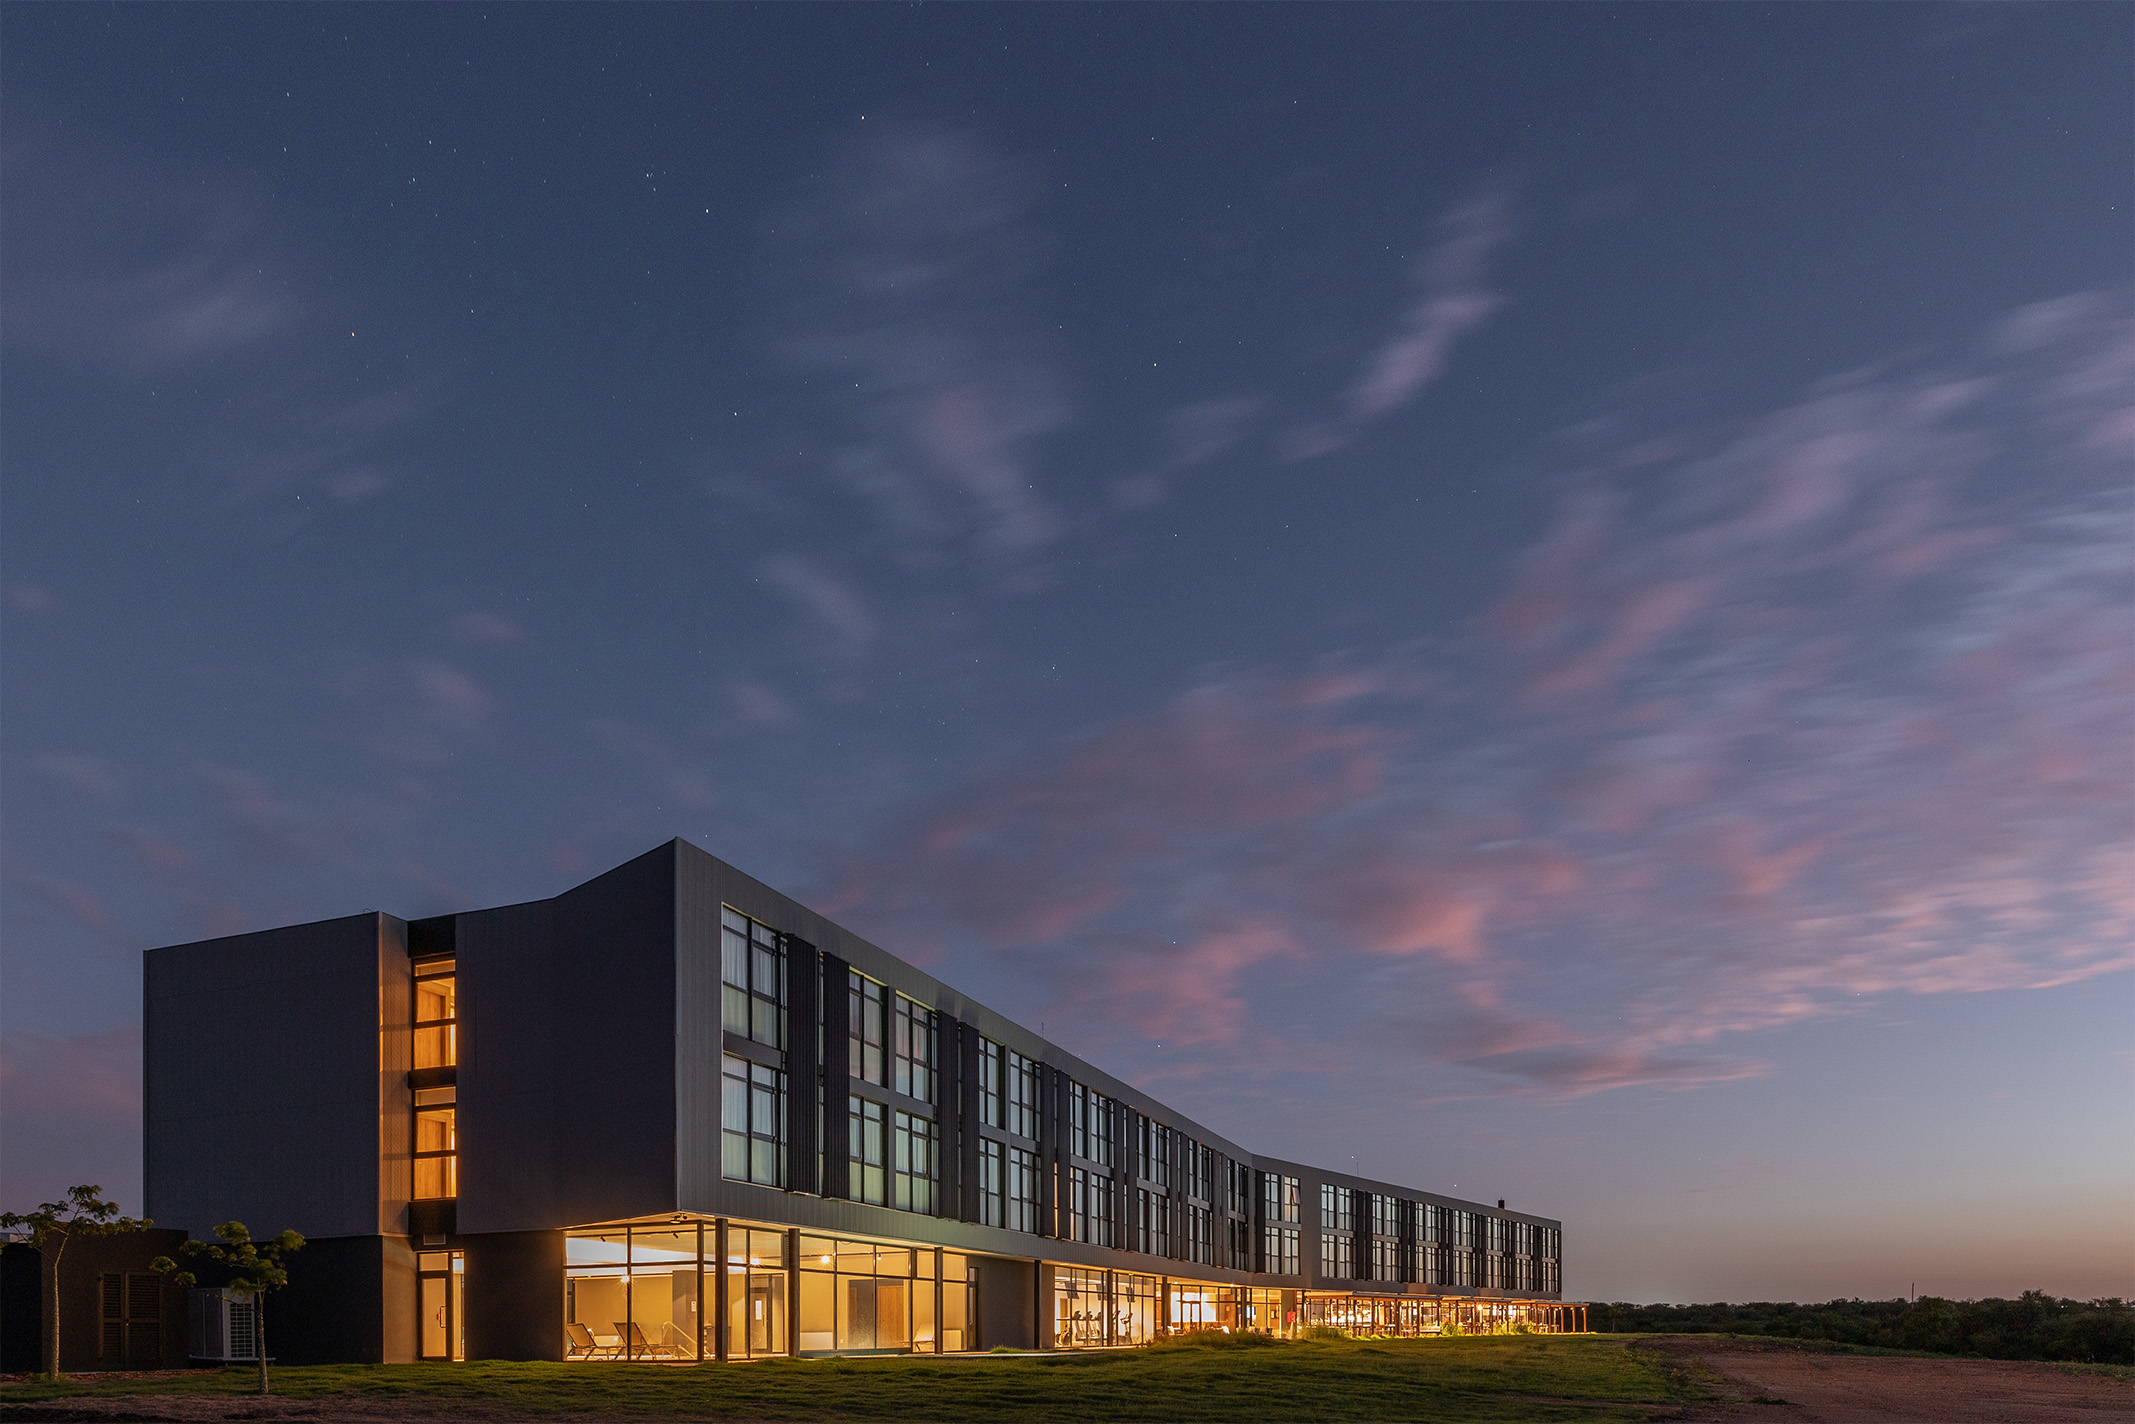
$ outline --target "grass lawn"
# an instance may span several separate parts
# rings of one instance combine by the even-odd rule
[[[1650,1353],[1628,1351],[1629,1337],[1507,1336],[1446,1339],[1261,1342],[1190,1340],[1130,1351],[937,1359],[880,1358],[689,1366],[477,1362],[463,1365],[318,1366],[275,1369],[274,1390],[292,1398],[403,1403],[411,1415],[434,1410],[471,1418],[490,1413],[797,1420],[1058,1421],[1063,1424],[1127,1421],[1429,1420],[1434,1421],[1644,1421],[1691,1388]],[[174,1378],[8,1385],[0,1401],[10,1405],[72,1396],[248,1392],[254,1374],[241,1368]]]

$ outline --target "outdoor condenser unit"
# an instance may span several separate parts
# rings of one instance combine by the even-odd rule
[[[256,1327],[258,1306],[250,1296],[226,1289],[195,1288],[189,1292],[190,1355],[193,1359],[220,1362],[255,1361],[258,1356]]]

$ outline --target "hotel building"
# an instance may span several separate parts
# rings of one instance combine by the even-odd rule
[[[197,1237],[234,1218],[263,1235],[293,1227],[310,1238],[269,1307],[269,1351],[289,1363],[429,1359],[680,1360],[1128,1345],[1187,1330],[1412,1334],[1511,1325],[1575,1328],[1578,1308],[1561,1304],[1561,1228],[1556,1220],[1261,1155],[1119,1081],[680,839],[549,900],[410,921],[376,912],[149,951],[145,958],[145,1165],[147,1214]]]

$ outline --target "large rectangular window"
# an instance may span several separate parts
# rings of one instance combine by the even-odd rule
[[[1346,1188],[1340,1188],[1331,1184],[1321,1184],[1321,1224],[1324,1229],[1340,1231],[1351,1231],[1355,1229],[1354,1210],[1355,1194]]]
[[[1171,1254],[1172,1223],[1170,1198],[1160,1191],[1138,1187],[1136,1194],[1136,1249],[1147,1254],[1166,1256]]]
[[[891,1040],[893,1075],[892,1087],[901,1094],[930,1103],[935,1101],[936,1028],[933,1010],[901,994],[894,996],[891,1019]]]
[[[729,907],[722,907],[722,1017],[725,1030],[774,1048],[785,1048],[784,1008],[786,1001],[785,958],[779,933]]]
[[[1208,1207],[1194,1203],[1187,1203],[1184,1208],[1184,1243],[1183,1259],[1200,1264],[1214,1264],[1212,1230],[1212,1214]]]
[[[1079,1167],[1070,1167],[1067,1172],[1068,1230],[1071,1240],[1110,1247],[1114,1242],[1111,1180],[1104,1175]]]
[[[888,1127],[886,1109],[880,1103],[854,1096],[849,1099],[849,1196],[854,1200],[880,1205],[886,1202]]]
[[[722,1147],[722,1173],[726,1178],[773,1186],[783,1186],[786,1178],[786,1151],[784,1117],[785,1072],[730,1055],[723,1056]]]
[[[900,1111],[894,1114],[892,1204],[898,1208],[930,1215],[936,1211],[937,1140],[935,1124],[925,1117]]]
[[[414,1164],[413,1197],[417,1199],[453,1198],[457,1196],[455,1087],[417,1089],[414,1094]]]
[[[1137,1169],[1140,1178],[1168,1188],[1171,1184],[1174,1135],[1172,1128],[1143,1116],[1138,1116],[1136,1133]]]
[[[1252,1230],[1250,1220],[1238,1217],[1226,1218],[1226,1243],[1228,1259],[1222,1263],[1235,1270],[1248,1271],[1254,1270]]]
[[[981,1218],[983,1223],[1029,1233],[1036,1229],[1038,1164],[1036,1154],[989,1139],[980,1142],[980,1178]]]
[[[979,1143],[979,1184],[981,1224],[999,1227],[1004,1224],[1003,1187],[1005,1172],[1005,1145],[989,1138]]]
[[[1297,1224],[1301,1219],[1301,1184],[1299,1178],[1271,1173],[1261,1175],[1263,1231],[1262,1244],[1263,1270],[1271,1274],[1301,1275],[1301,1229]]]
[[[848,977],[848,1046],[850,1075],[869,1083],[886,1084],[886,993],[885,986],[853,970]]]
[[[1079,1083],[1070,1081],[1068,1087],[1069,1151],[1074,1155],[1107,1167],[1112,1166],[1115,1107],[1113,1101]]]
[[[1344,1279],[1354,1277],[1353,1238],[1347,1234],[1323,1232],[1321,1238],[1321,1276],[1329,1278]]]
[[[1037,1229],[1038,1159],[1035,1153],[1012,1147],[1007,1149],[1004,1213],[1005,1224],[1012,1230],[1032,1233]]]
[[[1301,1229],[1293,1226],[1268,1225],[1263,1228],[1263,1270],[1269,1273],[1294,1276],[1301,1274]]]
[[[979,1089],[981,1122],[994,1127],[1001,1127],[1003,1092],[1002,1087],[1004,1050],[1001,1045],[988,1038],[981,1037],[979,1045]]]
[[[983,1036],[980,1041],[980,1097],[982,1122],[1020,1137],[1034,1140],[1038,1137],[1039,1064]]]
[[[456,960],[442,959],[418,963],[413,966],[415,999],[413,1067],[419,1069],[455,1066],[457,1061],[456,1018]]]

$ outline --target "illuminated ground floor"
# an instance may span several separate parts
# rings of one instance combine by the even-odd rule
[[[1266,1288],[966,1253],[913,1242],[848,1239],[753,1222],[685,1219],[603,1225],[565,1232],[561,1357],[568,1360],[685,1362],[791,1356],[962,1353],[1003,1345],[1044,1348],[1120,1348],[1202,1329],[1292,1337],[1337,1330],[1350,1335],[1411,1336],[1520,1329],[1548,1332],[1584,1329],[1583,1308],[1551,1301],[1435,1294]],[[456,1276],[423,1297],[426,1338],[456,1339],[453,1315],[461,1294]]]

